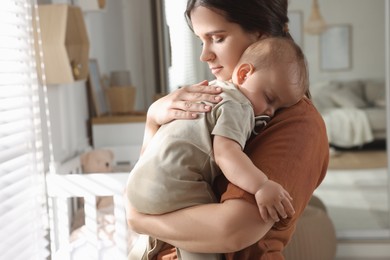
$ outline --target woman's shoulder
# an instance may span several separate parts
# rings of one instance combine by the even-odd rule
[[[311,100],[307,98],[304,98],[296,104],[290,107],[279,110],[274,116],[268,124],[267,128],[271,128],[275,130],[280,129],[276,132],[294,131],[295,132],[305,133],[308,135],[313,134],[319,136],[326,137],[326,127],[323,118],[314,105]]]
[[[302,120],[309,119],[310,121],[314,120],[317,121],[317,120],[321,121],[323,120],[321,115],[316,108],[311,100],[305,97],[304,97],[296,104],[290,107],[279,110],[275,115],[273,119],[277,122],[280,121],[288,119],[295,118],[293,119],[299,118]]]

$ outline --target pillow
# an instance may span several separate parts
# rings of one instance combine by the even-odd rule
[[[360,80],[348,80],[344,81],[339,81],[341,88],[345,88],[356,94],[359,97],[364,97],[364,85],[362,81]]]
[[[335,104],[332,100],[330,96],[333,92],[339,88],[339,85],[335,83],[327,82],[317,82],[310,85],[310,91],[312,95],[312,100],[317,109],[322,110],[329,108],[334,108]]]
[[[348,87],[344,87],[336,90],[330,95],[331,99],[337,106],[347,108],[362,108],[367,106],[366,102],[349,88]]]
[[[376,80],[368,80],[365,86],[365,97],[368,102],[375,103],[376,100],[381,99],[386,95],[385,87],[385,83],[384,81]]]
[[[385,108],[386,106],[386,102],[385,98],[382,98],[374,100],[374,105],[381,108]]]

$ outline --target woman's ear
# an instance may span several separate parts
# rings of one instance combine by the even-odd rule
[[[254,67],[252,64],[248,63],[242,63],[244,64],[240,64],[237,70],[237,80],[239,85],[242,85],[243,83],[247,78],[249,76],[253,73],[254,69]]]

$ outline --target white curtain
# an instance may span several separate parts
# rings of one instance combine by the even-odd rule
[[[209,70],[205,63],[201,62],[199,59],[201,52],[201,42],[193,33],[189,28],[186,22],[184,14],[186,7],[186,1],[165,0],[165,12],[166,22],[169,28],[170,54],[171,66],[168,71],[169,77],[169,91],[173,91],[178,87],[196,83],[206,79],[211,79],[213,75],[210,75]]]
[[[39,92],[42,92],[42,86],[39,86],[36,70],[33,30],[33,12],[36,7],[36,0],[2,0],[0,8],[0,224],[0,259],[8,260],[45,259],[49,256],[47,234],[48,221],[46,208],[44,176],[42,133],[40,99]]]

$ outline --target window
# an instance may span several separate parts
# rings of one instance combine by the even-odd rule
[[[2,0],[0,12],[0,224],[0,259],[44,259],[49,256],[47,235],[47,218],[45,193],[42,136],[40,102],[39,92],[43,92],[37,78],[33,34],[33,12],[36,7],[36,0]]]
[[[169,83],[169,91],[172,91],[181,86],[197,83],[205,79],[212,79],[213,77],[210,73],[207,64],[199,61],[199,57],[201,53],[202,49],[200,40],[195,36],[188,26],[185,19],[184,13],[186,6],[186,1],[164,1],[165,5],[165,13],[166,21],[169,31],[169,39],[170,53],[168,53],[170,65],[168,73]]]

